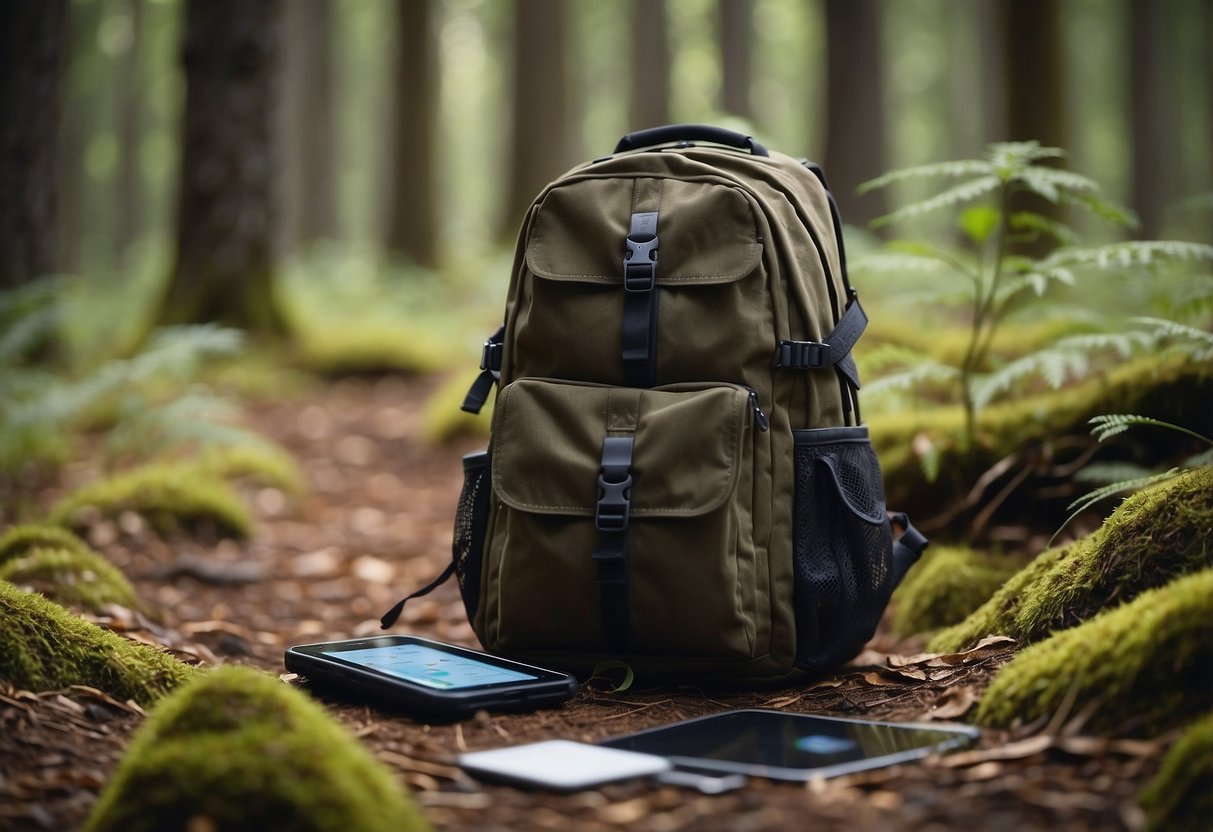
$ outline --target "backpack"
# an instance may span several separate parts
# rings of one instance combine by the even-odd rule
[[[820,167],[767,150],[750,137],[704,125],[673,125],[628,134],[610,155],[578,166],[545,187],[528,210],[518,241],[502,328],[484,344],[480,374],[463,407],[477,413],[497,385],[489,450],[465,457],[450,566],[438,580],[409,597],[426,594],[454,572],[472,627],[487,651],[584,675],[605,660],[623,660],[642,678],[729,682],[785,680],[826,671],[854,657],[873,634],[896,582],[927,544],[903,517],[886,513],[881,472],[857,403],[860,382],[851,351],[868,322],[847,277],[839,214]],[[399,616],[404,600],[382,619],[385,629]]]

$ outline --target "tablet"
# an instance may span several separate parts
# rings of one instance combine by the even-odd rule
[[[892,765],[967,745],[980,735],[977,729],[961,726],[878,722],[756,709],[731,711],[602,741],[604,747],[650,754],[669,759],[676,767],[735,773],[791,781],[806,781]]]

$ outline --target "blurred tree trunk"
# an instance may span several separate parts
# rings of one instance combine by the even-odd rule
[[[1015,141],[1037,140],[1044,146],[1067,148],[1068,141],[1064,102],[1064,63],[1061,0],[999,0],[999,25],[1003,38],[1004,81],[1007,139]],[[1031,211],[1064,222],[1068,213],[1064,206],[1030,193],[1019,193],[1011,201],[1010,212]],[[1057,244],[1054,240],[1043,235],[1037,241],[1016,243],[1013,247],[1016,253],[1036,257],[1043,256]],[[1063,160],[1057,160],[1057,166],[1061,168]]]
[[[389,251],[406,256],[412,263],[433,268],[437,263],[437,236],[436,197],[433,174],[435,161],[433,137],[437,103],[437,57],[431,21],[431,3],[427,0],[397,0],[398,58],[395,89],[395,139],[391,154],[394,171],[389,199],[386,245]]]
[[[1157,238],[1162,230],[1167,208],[1180,190],[1181,131],[1177,108],[1173,62],[1169,61],[1167,29],[1171,4],[1136,0],[1130,0],[1131,127],[1133,168],[1130,200],[1141,221],[1141,233],[1148,238]]]
[[[280,0],[187,0],[182,44],[186,86],[181,177],[178,200],[176,263],[161,317],[169,323],[216,321],[266,334],[282,332],[284,324],[273,297],[275,258],[275,225],[279,220],[273,185],[278,161],[274,111],[277,90],[283,13]]]
[[[575,156],[573,114],[566,77],[567,51],[567,6],[564,0],[514,0],[513,73],[513,117],[508,184],[501,235],[506,240],[514,237],[529,205],[542,188],[571,165]]]
[[[719,0],[719,39],[721,51],[722,81],[721,107],[725,113],[749,120],[754,116],[750,100],[751,72],[751,50],[754,37],[753,14],[753,0]]]
[[[884,172],[887,166],[885,146],[886,120],[884,103],[882,19],[878,0],[825,0],[827,43],[827,112],[825,170],[845,222],[862,225],[886,212],[883,189],[858,198],[855,191],[861,183]]]
[[[123,0],[122,5],[129,21],[130,31],[129,41],[119,63],[116,95],[119,154],[116,185],[114,239],[115,252],[121,265],[131,245],[137,241],[139,235],[143,195],[139,162],[139,152],[142,133],[142,87],[144,75],[142,63],[143,35],[143,12],[144,0]]]
[[[1002,81],[1005,72],[1000,17],[996,5],[999,0],[977,0],[977,39],[979,47],[982,100],[981,121],[983,129],[982,146],[995,142],[1004,141],[1007,137],[1005,90]]]
[[[65,58],[64,49],[68,41],[67,0],[39,0],[35,2],[0,2],[0,288],[16,286],[56,270],[58,132],[62,105]]]
[[[667,0],[632,0],[630,8],[631,87],[629,131],[664,125],[670,122],[670,90],[671,58],[668,34]]]
[[[332,4],[327,0],[298,0],[287,4],[285,25],[288,36],[283,53],[285,93],[285,127],[288,139],[284,143],[285,164],[283,220],[281,224],[284,251],[293,251],[302,246],[336,236],[335,138]]]

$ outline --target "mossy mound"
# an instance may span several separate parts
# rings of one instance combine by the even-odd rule
[[[189,463],[201,472],[222,479],[248,479],[257,483],[273,487],[293,497],[299,497],[305,491],[305,478],[294,458],[284,451],[268,444],[262,445],[244,445],[210,449],[202,453]]]
[[[230,486],[221,479],[187,464],[180,465],[158,464],[130,470],[91,484],[67,495],[52,508],[48,516],[49,523],[76,528],[91,511],[107,517],[116,517],[124,511],[134,511],[142,516],[161,533],[170,535],[211,525],[219,534],[246,537],[251,533],[253,522],[250,512]]]
[[[1014,400],[989,406],[979,416],[979,439],[974,447],[964,448],[965,418],[960,406],[907,409],[892,413],[868,414],[872,439],[884,472],[887,503],[907,512],[930,513],[953,497],[960,498],[972,488],[973,478],[1012,452],[1068,434],[1087,434],[1089,418],[1106,413],[1135,413],[1195,427],[1208,423],[1207,403],[1213,390],[1213,363],[1175,357],[1161,361],[1155,356],[1123,364],[1100,376],[1061,390],[1019,397]],[[930,445],[938,454],[938,478],[928,482],[917,449]]]
[[[1055,630],[1073,626],[1112,604],[1131,599],[1144,590],[1162,585],[1175,577],[1213,565],[1213,468],[1208,467],[1191,471],[1127,498],[1097,531],[1075,542],[1045,551],[961,623],[938,634],[928,648],[943,652],[961,649],[990,634],[1009,635],[1023,642],[1037,641]]]
[[[98,688],[122,700],[131,699],[145,705],[196,676],[198,671],[161,650],[126,639],[83,620],[37,593],[26,592],[6,581],[0,581],[0,619],[4,624],[0,631],[0,676],[17,686],[37,691],[63,689],[75,684]]]
[[[1006,727],[1050,716],[1068,704],[1075,715],[1091,709],[1087,730],[1151,735],[1191,720],[1192,716],[1213,708],[1213,570],[1204,570],[1141,594],[1137,599],[1027,648],[998,672],[979,705],[975,721],[989,727]]]
[[[1157,775],[1140,795],[1140,802],[1146,812],[1150,829],[1178,832],[1203,832],[1208,829],[1213,813],[1213,747],[1213,713],[1209,713],[1186,729],[1181,737],[1167,754]]]
[[[479,370],[454,375],[428,398],[422,415],[421,428],[423,437],[429,442],[440,442],[461,436],[488,437],[495,398],[492,394],[479,415],[461,411],[461,406],[471,385],[479,375]]]
[[[901,636],[934,631],[961,621],[984,603],[1022,566],[1022,562],[1008,555],[994,554],[960,547],[932,546],[909,573],[894,595],[893,630]]]
[[[338,832],[422,830],[430,827],[388,771],[375,761],[362,746],[304,694],[267,675],[248,668],[230,666],[215,670],[161,702],[135,737],[119,767],[97,803],[85,829],[95,832],[200,828],[228,830],[309,830]]]
[[[409,374],[421,374],[443,370],[452,362],[446,342],[410,328],[393,324],[363,322],[358,326],[339,326],[309,327],[295,330],[295,338],[301,363],[310,370],[327,375],[358,373],[401,372]]]
[[[10,528],[0,539],[0,565],[11,559],[20,557],[36,549],[53,549],[80,552],[88,552],[92,551],[84,541],[72,532],[57,525],[33,524],[23,524]]]
[[[132,609],[142,609],[142,605],[132,586],[121,571],[102,556],[94,551],[59,548],[36,548],[0,563],[0,579],[38,592],[63,605],[100,613],[107,604],[115,604]]]

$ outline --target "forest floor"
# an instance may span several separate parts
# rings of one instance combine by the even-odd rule
[[[977,746],[942,757],[805,785],[752,779],[744,789],[716,796],[635,781],[568,795],[479,784],[452,763],[459,752],[558,738],[591,741],[732,708],[757,707],[895,721],[965,720],[994,672],[1015,651],[1008,639],[994,639],[969,652],[944,656],[923,655],[921,641],[896,642],[882,631],[861,656],[831,677],[793,688],[735,693],[666,687],[613,693],[586,685],[563,707],[529,714],[487,715],[452,724],[425,725],[399,713],[322,698],[328,708],[378,759],[398,772],[437,829],[680,830],[884,829],[1138,829],[1145,823],[1134,798],[1159,765],[1165,741],[1144,742],[1084,736],[1081,715],[1057,714],[1051,721],[1012,732],[984,732]],[[307,475],[309,492],[297,505],[272,488],[249,493],[260,523],[247,542],[158,539],[133,517],[92,527],[90,541],[127,572],[144,599],[166,611],[162,623],[120,614],[94,620],[203,664],[244,663],[283,675],[282,653],[290,645],[379,633],[378,617],[400,597],[438,574],[449,558],[451,526],[462,475],[460,455],[481,445],[471,440],[435,447],[416,440],[421,407],[437,380],[345,379],[293,399],[255,408],[256,426],[294,453]],[[77,829],[144,718],[139,708],[86,689],[35,694],[0,684],[0,829]],[[395,630],[476,647],[453,580],[426,598],[410,603]]]

